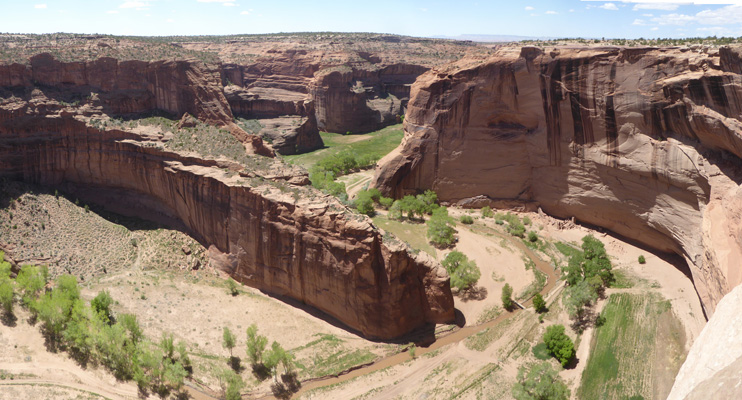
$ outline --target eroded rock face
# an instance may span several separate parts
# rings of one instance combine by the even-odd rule
[[[316,104],[317,123],[321,130],[339,133],[364,133],[374,131],[394,123],[398,123],[409,98],[410,87],[417,77],[428,69],[423,66],[398,64],[383,68],[359,69],[346,66],[322,70],[317,73],[310,87],[310,92]]]
[[[307,187],[295,186],[290,168],[269,168],[270,174],[243,170],[242,166],[225,161],[206,160],[165,150],[156,138],[116,129],[104,130],[88,125],[90,114],[100,112],[89,106],[75,108],[40,100],[6,100],[0,108],[0,177],[17,179],[61,189],[118,212],[162,221],[183,228],[210,249],[213,262],[238,280],[271,293],[288,296],[327,313],[369,337],[387,339],[400,336],[424,324],[453,321],[453,302],[447,274],[436,262],[423,256],[412,256],[400,242],[385,240],[368,218],[350,212],[336,200]]]
[[[687,357],[676,378],[668,400],[737,399],[742,398],[742,376],[739,371],[742,366],[742,343],[739,339],[739,334],[742,330],[742,286],[738,286],[728,294],[719,302],[714,315],[709,321],[693,345]]]
[[[113,58],[103,58],[87,62],[60,62],[47,52],[31,57],[29,65],[16,64],[0,65],[0,87],[16,90],[31,90],[38,86],[48,91],[57,90],[59,95],[75,103],[83,102],[90,97],[97,97],[107,114],[114,115],[146,113],[159,110],[178,116],[188,113],[207,123],[226,127],[253,152],[265,155],[272,155],[272,149],[264,145],[259,137],[248,134],[234,124],[230,108],[222,89],[219,68],[191,60],[145,62],[141,61],[119,61]]]
[[[660,250],[681,254],[691,267],[692,277],[707,315],[711,315],[717,302],[742,280],[742,219],[740,160],[742,151],[742,78],[739,74],[739,51],[724,47],[716,55],[679,49],[558,48],[548,53],[529,47],[503,49],[486,62],[465,61],[422,75],[414,85],[405,121],[405,137],[400,148],[381,161],[375,177],[375,186],[396,196],[433,188],[441,200],[457,202],[484,195],[493,200],[517,200],[528,203],[537,202],[544,211],[559,217],[571,217],[606,228]]]

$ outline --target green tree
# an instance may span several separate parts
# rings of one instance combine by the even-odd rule
[[[543,336],[543,340],[547,347],[547,348],[552,355],[559,360],[562,366],[566,366],[575,354],[574,342],[565,334],[565,327],[562,325],[553,325],[546,328],[546,331]]]
[[[474,223],[474,221],[472,217],[468,215],[464,215],[460,217],[460,219],[461,223],[469,225]]]
[[[524,365],[518,371],[516,384],[512,387],[512,395],[517,400],[568,400],[570,396],[570,391],[567,386],[561,379],[549,362],[544,362],[534,365],[527,369]]]
[[[99,292],[93,300],[91,300],[91,306],[93,310],[100,319],[105,323],[109,324],[113,322],[113,316],[111,306],[114,302],[108,291],[104,290]]]
[[[353,203],[354,207],[358,210],[359,213],[367,215],[372,217],[375,215],[374,202],[372,198],[372,194],[368,191],[360,191],[357,195]]]
[[[474,261],[469,259],[462,253],[458,251],[451,251],[440,264],[446,269],[450,277],[450,286],[461,291],[466,290],[474,286],[478,281],[481,276],[481,272]]]
[[[9,316],[13,314],[13,309],[14,291],[13,284],[11,279],[3,276],[4,277],[0,277],[0,303],[5,313],[5,314]]]
[[[486,206],[482,208],[481,211],[482,216],[486,218],[490,218],[494,216],[494,214],[490,207],[488,206]]]
[[[379,200],[379,203],[381,207],[388,210],[393,205],[394,201],[395,200],[389,197],[385,197],[381,196]]]
[[[228,349],[230,352],[230,357],[232,357],[232,349],[235,347],[236,341],[235,335],[230,331],[228,327],[225,326],[223,329],[223,339],[222,343],[223,347]]]
[[[233,371],[229,369],[224,369],[219,375],[221,385],[224,392],[224,396],[225,400],[240,400],[241,398],[240,391],[244,388],[245,384],[241,376],[237,374]]]
[[[20,291],[23,304],[27,307],[31,308],[33,313],[32,303],[37,299],[39,294],[46,286],[48,279],[48,270],[46,266],[39,267],[37,266],[23,265],[16,279],[16,283]]]
[[[513,290],[510,284],[506,283],[502,289],[501,298],[503,305],[503,307],[507,310],[511,310],[514,304],[514,302],[512,298]]]
[[[427,223],[428,229],[427,233],[429,241],[437,247],[446,247],[450,246],[454,243],[455,239],[454,240],[455,229],[451,226],[452,218],[448,216],[448,212],[446,207],[440,207],[433,211],[433,212]]]
[[[570,316],[574,318],[580,318],[584,315],[586,308],[595,302],[598,298],[598,294],[593,286],[592,287],[588,281],[581,281],[574,286],[570,286],[565,290],[564,297],[564,304]]]
[[[416,197],[411,195],[407,195],[400,199],[399,202],[400,211],[410,219],[414,219],[415,215],[419,215],[421,219],[427,209],[425,203],[421,200]]]
[[[544,311],[546,307],[546,303],[541,294],[537,292],[533,299],[533,303],[535,311],[539,313],[540,313]]]
[[[395,200],[389,209],[388,216],[389,219],[396,220],[402,220],[403,218],[403,214],[400,200]]]
[[[257,334],[257,325],[253,324],[247,328],[247,355],[250,360],[252,365],[255,366],[262,364],[263,354],[268,343],[267,337]]]
[[[438,199],[437,195],[434,191],[430,190],[426,190],[425,192],[416,196],[416,199],[418,203],[419,211],[426,214],[431,215],[435,209],[439,207],[437,203]]]
[[[295,361],[294,360],[294,355],[284,349],[278,342],[274,341],[271,346],[271,349],[266,353],[264,365],[274,374],[272,375],[277,376],[277,368],[279,365],[283,367],[284,374],[290,374],[293,370]]]

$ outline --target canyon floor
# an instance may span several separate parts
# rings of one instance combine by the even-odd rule
[[[480,211],[450,208],[451,216],[472,215],[474,224],[456,224],[458,240],[454,249],[465,253],[481,269],[481,278],[473,291],[455,297],[459,325],[441,325],[436,328],[436,343],[420,343],[412,352],[408,349],[415,336],[392,343],[369,341],[351,332],[333,319],[284,299],[273,297],[243,285],[235,297],[228,292],[226,277],[209,266],[205,249],[184,233],[146,222],[100,211],[49,189],[4,181],[0,242],[19,263],[49,264],[52,275],[71,273],[79,277],[88,300],[105,288],[116,301],[115,312],[136,314],[148,338],[155,341],[166,331],[186,342],[194,364],[193,379],[187,383],[192,398],[220,397],[219,372],[227,368],[229,352],[221,346],[222,327],[229,327],[239,338],[233,354],[242,360],[238,369],[247,384],[242,398],[271,398],[270,379],[260,381],[251,372],[245,356],[245,329],[253,323],[270,340],[279,342],[296,356],[298,377],[303,384],[295,398],[382,399],[395,398],[508,398],[519,367],[544,357],[536,350],[545,327],[555,323],[564,324],[577,346],[577,363],[563,370],[550,358],[577,398],[595,382],[629,388],[645,398],[665,398],[688,349],[706,322],[691,281],[676,266],[679,261],[656,255],[616,237],[538,213],[514,213],[532,220],[528,228],[540,237],[534,244],[512,236],[493,218],[482,218]],[[610,289],[594,309],[596,314],[623,295],[641,305],[668,304],[644,331],[625,333],[648,346],[648,354],[611,348],[622,368],[613,376],[597,378],[587,364],[592,352],[599,347],[600,328],[589,327],[579,334],[561,304],[562,281],[554,281],[569,258],[560,248],[578,248],[582,237],[592,233],[604,243],[622,285]],[[107,372],[94,366],[82,368],[64,353],[46,352],[38,327],[28,324],[28,314],[18,308],[16,321],[0,326],[0,340],[6,350],[0,358],[2,398],[39,397],[100,398],[136,398],[136,385],[118,382]],[[450,250],[435,249],[425,240],[426,224],[392,221],[382,211],[373,219],[376,225],[441,261]],[[508,313],[501,308],[501,290],[506,282],[513,286],[515,298],[523,301],[544,288],[549,309],[541,322],[532,308]],[[321,152],[332,153],[357,143],[392,136],[395,142],[402,137],[393,127],[378,134],[365,136],[327,134],[325,149],[299,157],[320,159]],[[371,178],[367,170],[343,177],[352,195]],[[639,320],[646,310],[638,306],[623,318]],[[646,264],[638,264],[638,255],[645,255]],[[630,324],[630,330],[647,324]],[[657,341],[656,336],[673,339]]]

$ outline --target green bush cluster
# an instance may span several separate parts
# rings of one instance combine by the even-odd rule
[[[565,278],[568,286],[565,292],[565,304],[571,316],[577,318],[582,318],[585,313],[585,308],[597,300],[600,291],[614,280],[611,263],[602,242],[591,235],[582,238],[582,252],[574,253],[570,258],[568,266],[564,268]]]
[[[394,201],[392,205],[389,209],[389,218],[399,220],[406,218],[411,219],[415,219],[416,214],[421,220],[425,214],[432,215],[434,211],[439,208],[437,195],[433,190],[426,190],[425,192],[416,196],[410,195],[406,195],[401,199]]]
[[[287,351],[277,342],[273,341],[270,348],[266,353],[266,348],[268,341],[267,337],[258,334],[257,325],[253,324],[247,328],[247,355],[255,372],[262,370],[270,371],[272,375],[278,376],[277,367],[281,364],[285,374],[292,374],[295,366],[295,356],[291,353]]]
[[[441,248],[449,247],[453,245],[455,241],[455,230],[452,225],[453,219],[448,215],[448,211],[446,207],[437,207],[432,212],[432,214],[427,223],[428,228],[427,233],[429,241],[435,246]]]
[[[481,211],[482,217],[489,218],[493,217],[495,215],[494,213],[489,206],[486,206],[481,209]]]
[[[352,205],[361,213],[373,217],[375,214],[374,203],[378,204],[383,208],[387,209],[390,208],[394,200],[390,198],[382,196],[380,191],[375,188],[370,188],[372,189],[363,190],[358,193]]]
[[[468,215],[464,215],[460,217],[460,219],[461,223],[469,225],[474,223],[474,221],[472,217]]]
[[[517,400],[566,400],[570,398],[570,390],[549,362],[543,362],[530,366],[527,370],[525,366],[519,368],[517,376],[517,380],[512,389],[512,395]]]
[[[309,178],[313,186],[323,192],[340,198],[344,200],[347,199],[346,188],[345,184],[341,182],[337,182],[335,178],[339,177],[334,172],[321,170],[313,167],[309,174]]]
[[[501,299],[503,306],[506,310],[511,310],[514,305],[514,301],[512,297],[513,291],[512,286],[506,283],[503,288],[501,294]]]
[[[451,251],[441,263],[448,273],[450,277],[450,283],[451,287],[463,291],[470,289],[477,283],[481,276],[481,272],[473,260],[469,260],[467,256],[458,251]]]
[[[160,343],[156,344],[146,341],[135,315],[126,314],[114,315],[110,308],[114,301],[107,292],[101,292],[88,305],[82,300],[76,278],[71,275],[62,275],[57,278],[55,287],[47,291],[48,272],[45,267],[23,266],[15,282],[23,303],[39,322],[47,344],[52,350],[65,350],[82,365],[92,362],[106,366],[119,380],[135,380],[143,393],[152,392],[162,397],[182,393],[184,380],[193,370],[184,343],[174,344],[172,336],[164,335]]]
[[[321,160],[314,167],[324,171],[332,172],[337,176],[341,176],[360,169],[372,167],[378,160],[369,156],[362,156],[358,157],[348,152],[344,152],[329,156]]]

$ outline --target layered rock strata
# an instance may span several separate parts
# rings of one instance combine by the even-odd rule
[[[72,106],[47,97],[38,89],[30,99],[7,97],[0,102],[0,177],[21,180],[60,189],[118,212],[162,221],[185,230],[207,247],[213,263],[239,281],[274,294],[287,296],[323,311],[368,337],[387,339],[399,336],[425,325],[453,320],[453,302],[446,273],[435,261],[422,255],[412,256],[401,242],[384,239],[368,218],[352,213],[335,199],[324,195],[309,187],[291,184],[306,184],[306,178],[273,159],[255,156],[255,165],[249,168],[233,162],[203,159],[194,155],[182,155],[165,149],[162,144],[167,136],[155,133],[138,134],[121,129],[107,129],[91,122],[107,118],[103,113],[105,107],[87,103],[81,106]],[[185,110],[201,116],[205,114],[184,104]]]
[[[234,124],[232,114],[222,89],[220,71],[217,67],[190,60],[145,62],[141,61],[119,61],[113,58],[101,58],[94,61],[80,62],[60,62],[47,52],[30,58],[29,64],[0,65],[0,87],[16,91],[30,91],[37,87],[45,89],[47,94],[55,96],[61,101],[77,104],[96,99],[108,115],[122,115],[148,113],[157,110],[179,116],[188,113],[205,122],[228,128],[234,136],[244,143],[249,151],[265,155],[272,155],[272,149],[264,145],[259,137],[249,134]]]
[[[533,47],[501,49],[486,62],[467,60],[422,75],[414,85],[405,120],[405,135],[401,147],[380,162],[374,184],[384,192],[397,196],[432,188],[444,202],[465,202],[482,195],[492,200],[537,203],[546,212],[559,217],[571,217],[612,230],[661,251],[675,252],[686,259],[705,311],[710,316],[721,297],[742,281],[742,219],[741,163],[742,152],[742,83],[739,50],[727,47],[714,52],[649,48],[554,48],[547,52]]]

